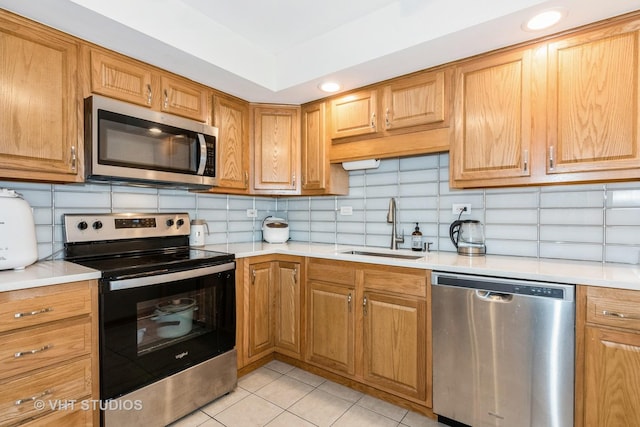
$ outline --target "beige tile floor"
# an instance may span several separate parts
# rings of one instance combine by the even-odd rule
[[[421,415],[343,386],[285,363],[275,360],[237,380],[239,386],[232,392],[173,423],[170,427],[263,427],[290,427],[323,426],[346,427],[445,427],[444,425]]]

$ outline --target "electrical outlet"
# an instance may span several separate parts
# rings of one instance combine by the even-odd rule
[[[340,215],[344,215],[346,216],[351,215],[353,214],[352,207],[350,206],[341,206],[340,209]]]
[[[463,211],[461,215],[470,215],[471,211],[471,204],[469,203],[465,203],[455,204],[456,203],[452,204],[452,214],[456,215],[460,215],[460,212]]]
[[[248,218],[256,218],[257,216],[257,210],[255,209],[247,209],[246,213]]]

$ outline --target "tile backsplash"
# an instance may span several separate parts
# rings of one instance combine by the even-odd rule
[[[260,226],[263,218],[277,211],[287,211],[291,239],[295,241],[379,247],[390,246],[391,224],[385,222],[390,198],[396,197],[399,233],[404,231],[405,241],[400,248],[410,248],[410,234],[418,221],[424,241],[432,242],[431,250],[454,251],[449,236],[449,224],[458,217],[451,212],[453,203],[471,203],[471,213],[462,219],[477,219],[485,223],[487,254],[495,254],[638,264],[640,260],[640,182],[466,190],[449,189],[449,155],[444,153],[406,158],[382,160],[379,169],[350,172],[349,196],[299,197],[278,198],[200,194],[187,191],[99,184],[38,184],[22,182],[0,182],[0,187],[14,189],[22,194],[34,210],[39,258],[58,257],[63,244],[62,213],[143,211],[147,212],[186,211],[193,218],[206,219],[210,232],[205,243],[212,244],[259,241],[261,237]],[[247,218],[247,209],[257,209],[258,218]],[[351,215],[341,215],[341,207],[351,207]]]

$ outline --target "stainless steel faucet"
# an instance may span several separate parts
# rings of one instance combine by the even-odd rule
[[[391,241],[390,249],[398,249],[397,244],[400,243],[404,243],[404,233],[402,232],[400,237],[397,237],[397,226],[396,209],[396,205],[395,198],[391,198],[390,200],[388,213],[387,216],[387,222],[392,224],[392,228]]]

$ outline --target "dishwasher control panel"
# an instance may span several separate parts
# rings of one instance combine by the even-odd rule
[[[469,288],[492,293],[532,296],[564,300],[574,300],[574,289],[573,285],[559,284],[554,284],[542,282],[502,278],[443,273],[434,273],[432,277],[432,284],[457,287]]]

